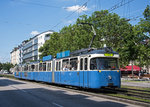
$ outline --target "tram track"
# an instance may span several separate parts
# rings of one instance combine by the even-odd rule
[[[68,86],[55,86],[58,87],[64,88],[68,90],[68,89],[70,90],[77,91],[79,92],[88,94],[93,95],[98,97],[102,97],[112,99],[114,100],[115,99],[127,102],[131,102],[128,100],[134,101],[132,102],[136,101],[135,104],[140,104],[140,105],[145,103],[146,105],[150,105],[150,91],[145,91],[148,93],[142,92],[146,90],[129,89],[127,88],[110,88],[94,89],[86,89],[78,87]]]
[[[141,102],[144,102],[150,104],[150,91],[146,90],[133,89],[125,88],[114,88],[116,89],[112,88],[104,88],[103,90],[109,95],[115,96],[113,95],[118,95],[118,97],[120,97],[119,94],[120,95],[124,98],[133,100]]]
[[[56,87],[62,89],[62,88],[69,91],[74,91],[80,93],[87,94],[85,95],[90,95],[98,97],[108,98],[109,99],[121,101],[131,103],[131,102],[138,105],[143,105],[147,107],[147,106],[150,107],[150,91],[142,90],[133,89],[123,88],[110,88],[94,89],[87,89],[73,86],[59,85],[54,84],[50,84],[52,88],[53,87]],[[43,83],[41,84],[45,84],[49,85],[49,83]],[[147,93],[142,92],[142,91],[146,91]]]
[[[146,99],[150,100],[150,92],[141,92],[145,90],[138,90],[138,91],[135,89],[127,89],[126,95],[129,96],[134,96],[139,98]]]

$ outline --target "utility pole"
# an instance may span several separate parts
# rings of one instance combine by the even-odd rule
[[[132,62],[132,79],[134,77],[133,68],[133,59]]]

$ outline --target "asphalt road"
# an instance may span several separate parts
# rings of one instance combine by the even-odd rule
[[[9,79],[1,77],[0,78],[0,107],[135,107],[135,105],[119,102],[102,98],[100,98],[88,95],[81,94],[76,92],[72,92],[64,90],[63,90],[49,86],[47,86],[30,82],[17,80]]]

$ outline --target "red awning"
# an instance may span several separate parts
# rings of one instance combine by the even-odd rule
[[[120,68],[120,71],[132,71],[132,66],[127,66],[124,68]],[[133,65],[133,71],[140,71],[140,67]]]

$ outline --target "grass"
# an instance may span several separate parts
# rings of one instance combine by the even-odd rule
[[[146,99],[139,98],[130,96],[128,96],[120,94],[108,94],[106,95],[117,97],[126,99],[131,100],[145,102],[150,103],[150,100]]]
[[[139,87],[131,86],[126,86],[122,85],[121,88],[134,89],[136,89],[144,91],[150,91],[150,88]]]
[[[145,99],[132,96],[129,96],[117,93],[118,94],[114,94],[110,93],[112,94],[107,94],[107,95],[115,97],[124,98],[125,99],[137,101],[150,103],[150,100],[149,99]],[[128,91],[128,89],[132,89],[143,90],[140,92],[150,94],[150,92],[144,92],[146,91],[150,91],[150,88],[137,87],[133,86],[123,86],[122,84],[121,88],[126,88]],[[135,91],[133,91],[133,92],[137,92]],[[132,92],[132,91],[131,91],[131,92]]]

